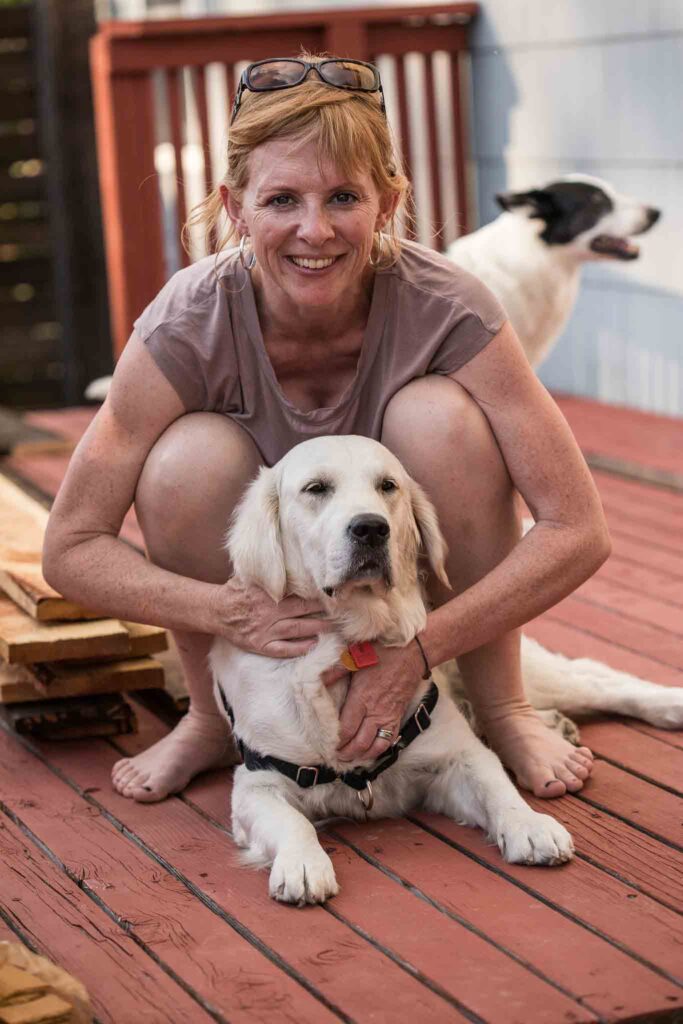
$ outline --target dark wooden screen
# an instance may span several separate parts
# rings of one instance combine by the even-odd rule
[[[236,82],[244,63],[274,55],[296,55],[302,48],[379,62],[392,124],[416,188],[417,224],[404,226],[407,233],[416,230],[420,240],[439,248],[467,229],[464,105],[461,92],[468,26],[478,9],[474,2],[420,7],[382,8],[174,21],[114,22],[103,24],[90,46],[112,327],[116,355],[123,349],[135,318],[174,270],[187,260],[176,239],[189,207],[204,195],[221,174],[221,143]]]

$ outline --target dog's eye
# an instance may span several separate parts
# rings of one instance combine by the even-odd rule
[[[380,487],[382,491],[386,493],[391,492],[397,490],[397,485],[395,481],[390,478],[386,478],[382,480]]]
[[[319,495],[327,493],[330,489],[330,485],[322,481],[315,481],[303,488],[305,493]]]

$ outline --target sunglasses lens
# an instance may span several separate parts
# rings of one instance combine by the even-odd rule
[[[377,77],[373,68],[351,61],[340,61],[327,61],[321,67],[322,76],[328,83],[339,87],[364,91],[377,91]]]
[[[251,89],[255,91],[267,91],[294,85],[302,80],[306,69],[298,62],[286,60],[272,60],[253,66],[249,69],[248,82]]]

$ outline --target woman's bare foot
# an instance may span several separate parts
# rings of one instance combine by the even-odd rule
[[[123,795],[140,802],[156,802],[184,789],[195,775],[212,767],[228,766],[239,762],[239,756],[227,723],[219,713],[209,713],[195,710],[191,707],[171,733],[137,756],[120,760],[112,768],[112,781],[114,788]]]
[[[593,755],[587,747],[575,747],[555,731],[548,728],[538,717],[530,705],[507,706],[487,709],[487,713],[478,712],[478,720],[491,747],[498,755],[505,766],[514,774],[519,786],[534,793],[537,797],[552,798],[580,790],[592,771]]]

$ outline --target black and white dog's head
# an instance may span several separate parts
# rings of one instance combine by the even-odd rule
[[[633,260],[639,256],[639,247],[631,241],[629,236],[641,234],[649,229],[660,217],[659,210],[617,193],[608,183],[596,178],[575,174],[551,182],[542,188],[516,193],[511,192],[497,195],[497,201],[505,211],[544,222],[538,237],[549,246],[564,246],[586,260],[603,258],[623,260]]]

